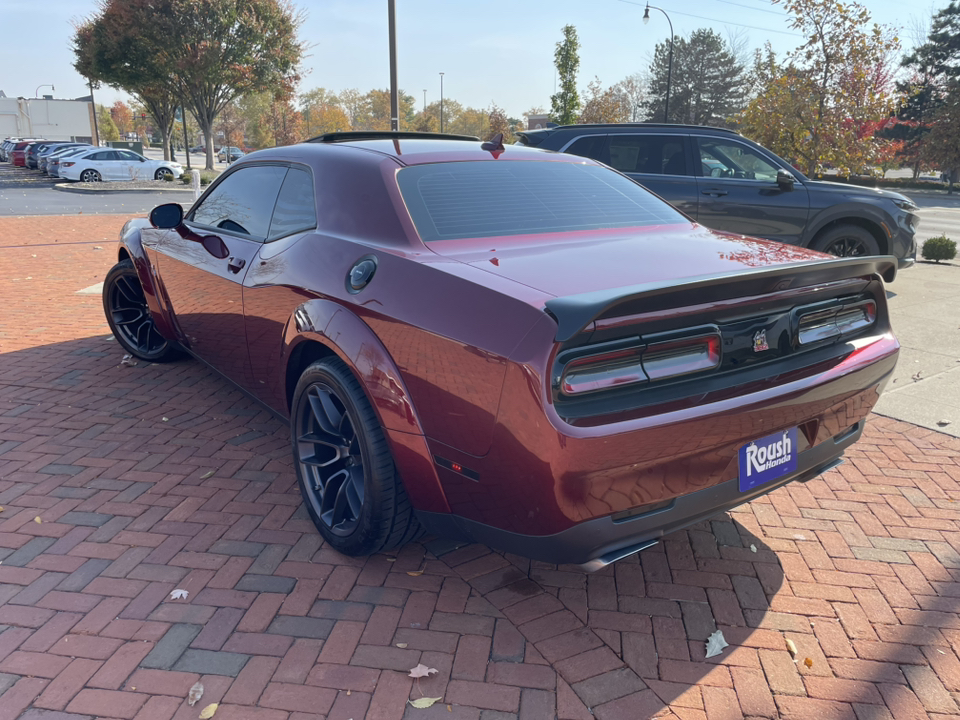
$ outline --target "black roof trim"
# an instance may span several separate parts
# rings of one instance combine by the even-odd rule
[[[304,142],[317,143],[331,143],[367,140],[394,139],[439,139],[469,141],[479,142],[480,138],[475,136],[440,133],[434,133],[403,131],[396,132],[390,131],[346,131],[326,133],[307,140]]]
[[[735,130],[721,127],[671,123],[594,123],[592,124],[578,124],[557,126],[552,128],[544,128],[518,131],[518,133],[544,133],[564,129],[571,130],[585,128],[593,129],[598,128],[602,129],[623,128],[656,128],[675,129],[708,130],[737,135],[741,134]]]

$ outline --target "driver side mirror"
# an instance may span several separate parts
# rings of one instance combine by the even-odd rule
[[[146,162],[146,158],[141,156],[139,159],[140,162]]]
[[[182,222],[184,215],[183,207],[177,203],[169,203],[155,207],[150,213],[149,219],[154,228],[161,229],[173,229],[179,226]]]
[[[781,190],[788,191],[793,189],[795,182],[794,176],[786,170],[780,169],[777,173],[777,183]]]

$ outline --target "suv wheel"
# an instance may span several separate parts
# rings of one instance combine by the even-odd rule
[[[851,224],[845,224],[833,228],[821,234],[811,245],[811,249],[842,257],[880,255],[880,249],[876,240],[870,232],[859,226]]]
[[[336,358],[326,358],[312,364],[303,372],[294,394],[291,416],[292,445],[299,486],[310,516],[324,540],[334,549],[346,555],[368,555],[401,545],[419,536],[422,532],[405,489],[397,473],[385,435],[376,415],[360,384],[343,362]]]

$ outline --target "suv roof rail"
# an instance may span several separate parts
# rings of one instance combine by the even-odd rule
[[[326,133],[304,141],[311,143],[331,143],[363,140],[390,139],[441,139],[479,142],[480,138],[475,136],[439,133],[404,131],[346,131]]]
[[[712,130],[740,135],[737,131],[732,129],[713,126],[709,126],[675,123],[656,123],[643,122],[639,123],[596,123],[563,125],[550,128],[544,128],[533,130],[522,130],[518,132],[540,132],[571,128],[609,128],[613,127],[640,128],[687,128]]]

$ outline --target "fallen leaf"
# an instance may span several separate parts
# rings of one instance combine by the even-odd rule
[[[125,354],[122,358],[120,364],[127,366],[136,366],[137,363],[132,354]]]
[[[808,657],[804,661],[804,665],[809,668],[812,668],[813,664],[813,663],[812,659]]]
[[[199,720],[208,720],[213,717],[216,712],[218,708],[218,703],[212,703],[203,708],[199,716]]]
[[[755,544],[751,544],[750,546],[750,550],[754,553],[758,552],[757,551],[757,548]]]
[[[708,658],[721,654],[722,650],[729,645],[726,641],[721,630],[717,630],[710,636],[706,642],[706,648],[705,657]]]
[[[206,479],[214,475],[214,471],[212,470],[202,475],[200,479]]]
[[[199,701],[202,696],[204,691],[204,687],[202,683],[198,681],[190,689],[187,699],[188,705],[193,706]]]
[[[426,677],[439,671],[435,668],[430,668],[422,664],[418,664],[417,666],[409,671],[408,676],[415,678]]]
[[[786,639],[786,645],[788,650],[793,658],[797,658],[796,657],[798,653],[798,650],[794,642],[790,639]]]
[[[448,704],[447,706],[447,710],[448,712],[452,712],[452,705]]]
[[[353,692],[349,689],[345,692],[347,692],[347,696],[350,696],[352,693]]]
[[[396,562],[397,559],[394,557],[388,557],[386,558],[388,562]]]
[[[415,577],[423,575],[424,571],[423,570],[419,570],[417,571],[409,571],[406,573],[410,576],[411,576]]]
[[[407,648],[409,644],[405,643],[398,643],[397,642],[396,647],[403,649]]]
[[[170,596],[170,600],[185,599],[188,597],[189,591],[182,589],[176,589],[171,592]]]
[[[423,697],[412,701],[408,701],[412,706],[418,709],[424,709],[432,707],[438,701],[442,700],[442,697],[433,698]]]
[[[162,417],[162,421],[164,422],[168,422],[169,418],[165,417]]]
[[[41,524],[42,522],[41,518],[38,516],[37,515],[34,519],[34,522],[37,524]]]
[[[0,507],[0,512],[3,512],[4,510],[4,508],[2,507]]]

